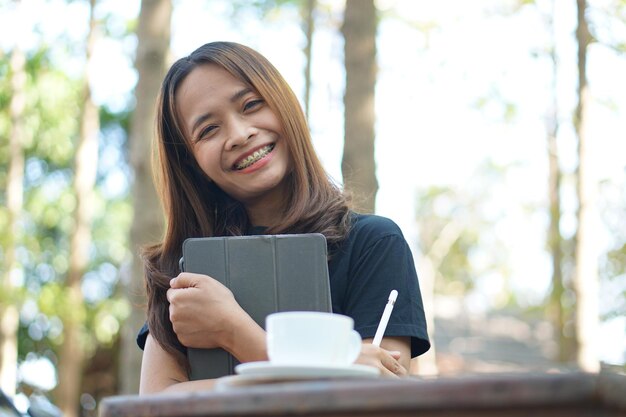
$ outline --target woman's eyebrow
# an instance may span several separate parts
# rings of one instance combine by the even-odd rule
[[[213,114],[209,112],[208,112],[197,117],[193,125],[191,130],[191,134],[193,135],[197,128],[206,120],[211,118]]]
[[[233,103],[237,101],[247,94],[252,92],[252,89],[248,87],[245,87],[239,91],[232,96],[230,100],[232,104]]]

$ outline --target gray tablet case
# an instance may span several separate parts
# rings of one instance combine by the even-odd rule
[[[183,243],[182,271],[206,274],[218,280],[230,289],[241,306],[261,327],[265,328],[265,319],[268,314],[280,311],[332,311],[328,270],[326,238],[321,234],[292,234],[290,235],[263,235],[230,237],[190,238]],[[234,368],[239,362],[225,350],[188,348],[188,355],[191,371],[190,380],[214,378],[234,374]]]

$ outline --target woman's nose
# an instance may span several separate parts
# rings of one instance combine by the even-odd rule
[[[243,144],[257,133],[257,129],[244,120],[237,118],[233,118],[230,124],[228,131],[227,146],[226,144],[228,150],[232,149]]]

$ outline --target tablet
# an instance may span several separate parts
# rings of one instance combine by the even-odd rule
[[[281,311],[332,311],[328,266],[326,238],[321,234],[308,234],[261,235],[247,236],[198,238],[190,238],[183,242],[183,257],[180,263],[182,271],[208,275],[224,284],[232,291],[238,303],[261,327],[265,328],[265,317],[271,313]],[[215,378],[234,374],[234,369],[239,363],[235,358],[223,349],[206,349],[188,348],[188,354],[191,370],[190,380]]]

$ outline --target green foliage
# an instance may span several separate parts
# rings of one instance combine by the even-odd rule
[[[119,335],[121,324],[129,314],[129,305],[117,292],[121,267],[128,259],[127,237],[132,215],[127,189],[122,189],[112,198],[101,188],[107,185],[109,171],[126,172],[125,147],[129,116],[128,110],[117,113],[101,108],[102,122],[101,149],[114,149],[116,158],[109,159],[105,170],[99,170],[89,267],[81,283],[85,301],[80,305],[72,305],[65,282],[69,264],[69,241],[73,226],[73,213],[76,207],[76,197],[72,188],[75,141],[78,135],[82,88],[82,80],[72,78],[57,68],[49,58],[51,51],[43,48],[27,54],[26,107],[23,117],[25,132],[23,147],[25,158],[23,211],[20,218],[21,232],[17,237],[16,255],[22,270],[22,287],[10,294],[3,290],[2,302],[12,302],[21,306],[21,320],[18,338],[19,359],[23,360],[32,353],[49,357],[54,363],[55,353],[63,342],[63,322],[67,320],[77,321],[82,329],[82,344],[90,357],[99,347],[112,348]],[[0,58],[0,171],[1,202],[5,202],[6,178],[9,154],[7,137],[10,130],[9,104],[11,95],[8,73],[8,56],[3,54]],[[4,229],[8,223],[4,203],[0,208],[0,225]],[[3,239],[1,249],[3,254],[5,243]]]
[[[301,6],[305,0],[254,0],[250,1],[240,0],[235,0],[230,2],[233,11],[239,11],[245,9],[256,9],[260,11],[264,14],[274,9],[279,9],[285,6]]]
[[[588,3],[587,18],[589,28],[593,42],[597,42],[621,54],[626,53],[626,41],[623,37],[623,34],[626,29],[626,2],[623,0],[610,0],[597,7],[593,2]]]
[[[419,193],[417,205],[417,221],[419,229],[419,245],[421,253],[435,263],[438,275],[435,279],[435,291],[440,294],[461,296],[475,288],[478,278],[482,276],[497,275],[507,281],[509,273],[507,265],[507,253],[503,250],[506,246],[497,239],[494,227],[497,220],[504,215],[493,203],[493,195],[497,195],[496,190],[501,177],[505,174],[507,168],[497,166],[487,160],[467,184],[480,184],[480,188],[470,185],[461,189],[446,187],[431,187]]]
[[[626,176],[602,182],[600,190],[601,216],[608,230],[611,230],[611,239],[610,250],[602,257],[600,269],[601,282],[604,290],[602,307],[604,319],[626,316],[626,221],[623,214],[626,209],[626,196],[623,191],[626,184]]]
[[[444,228],[448,225],[463,208],[457,201],[458,196],[456,191],[450,188],[440,187],[431,187],[423,192],[418,199],[418,206],[417,219],[420,230],[420,239],[419,246],[426,257]],[[454,293],[458,295],[470,291],[473,286],[468,254],[471,250],[473,239],[476,244],[475,239],[470,231],[466,230],[455,239],[444,256],[439,262],[441,266],[439,270],[443,279],[436,279],[435,284],[436,292],[449,294]]]
[[[88,322],[88,327],[94,330],[92,334],[94,341],[94,346],[101,345],[105,347],[111,347],[116,340],[122,324],[125,319],[130,315],[130,305],[126,299],[117,298],[115,299],[105,299],[101,301],[92,309],[90,309],[90,314]]]
[[[625,273],[626,269],[626,242],[621,245],[608,253],[605,267],[605,271],[608,276],[612,277],[616,277]]]
[[[250,1],[240,0],[234,0],[229,3],[231,8],[231,15],[233,20],[242,13],[255,13],[259,18],[264,20],[276,13],[277,13],[290,7],[303,7],[305,3],[305,0],[254,0]]]
[[[130,130],[130,122],[132,113],[128,110],[123,110],[120,112],[114,112],[105,106],[100,107],[99,115],[101,128],[102,132],[110,129],[120,128],[126,132]]]

